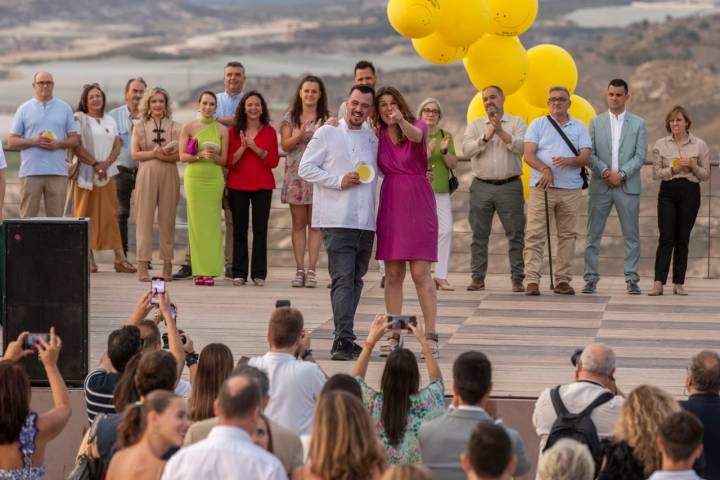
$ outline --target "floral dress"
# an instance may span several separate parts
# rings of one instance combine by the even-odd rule
[[[383,394],[369,387],[363,377],[355,377],[362,389],[364,405],[371,415],[375,428],[378,433],[386,451],[387,459],[390,464],[418,463],[422,462],[419,440],[419,431],[422,423],[442,415],[445,409],[444,396],[444,386],[441,378],[434,381],[409,398],[411,404],[406,425],[404,436],[398,445],[391,445],[381,421],[383,401]]]
[[[36,445],[36,438],[38,433],[37,422],[38,417],[37,413],[31,412],[26,418],[19,435],[20,450],[23,457],[23,468],[15,470],[4,470],[0,469],[0,480],[41,480],[45,479],[45,465],[32,466],[32,456],[35,451]]]
[[[291,150],[287,152],[284,178],[281,193],[281,202],[290,204],[301,205],[309,205],[313,203],[313,185],[300,177],[298,171],[300,162],[306,147],[312,137],[312,132],[305,132],[295,146]],[[291,120],[289,111],[282,119],[282,125],[288,125],[294,130],[297,128]]]

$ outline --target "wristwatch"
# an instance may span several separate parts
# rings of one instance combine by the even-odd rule
[[[484,144],[488,142],[488,140],[485,134],[483,133],[482,137],[481,135],[481,140]]]
[[[193,365],[198,363],[199,358],[199,354],[195,352],[190,352],[192,353],[186,353],[185,358],[185,362],[187,367],[189,368]]]

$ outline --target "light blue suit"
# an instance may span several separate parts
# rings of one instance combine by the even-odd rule
[[[612,143],[610,117],[607,111],[591,119],[589,131],[592,143],[591,165],[592,173],[589,186],[588,213],[584,281],[598,280],[599,276],[597,268],[601,238],[611,209],[614,204],[618,215],[624,239],[624,270],[625,280],[637,282],[639,278],[637,271],[640,258],[639,215],[641,180],[640,171],[646,160],[648,148],[646,127],[643,119],[629,112],[625,113],[621,134],[618,157],[618,169],[627,175],[623,186],[615,188],[609,188],[602,178],[603,171],[612,168]]]

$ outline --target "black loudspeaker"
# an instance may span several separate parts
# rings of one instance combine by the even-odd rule
[[[82,387],[88,368],[89,258],[89,221],[85,219],[61,218],[36,218],[7,220],[3,223],[4,242],[3,296],[3,348],[23,331],[47,333],[52,325],[62,340],[62,347],[57,365],[64,380],[70,386]],[[48,386],[48,381],[44,369],[37,355],[30,355],[21,361],[29,375],[33,386]]]

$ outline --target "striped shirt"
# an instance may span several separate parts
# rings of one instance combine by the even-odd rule
[[[113,395],[113,391],[120,378],[120,374],[111,372],[99,368],[92,371],[85,379],[84,387],[86,399],[86,406],[89,422],[92,423],[97,415],[101,413],[110,414],[115,413],[115,409]]]

